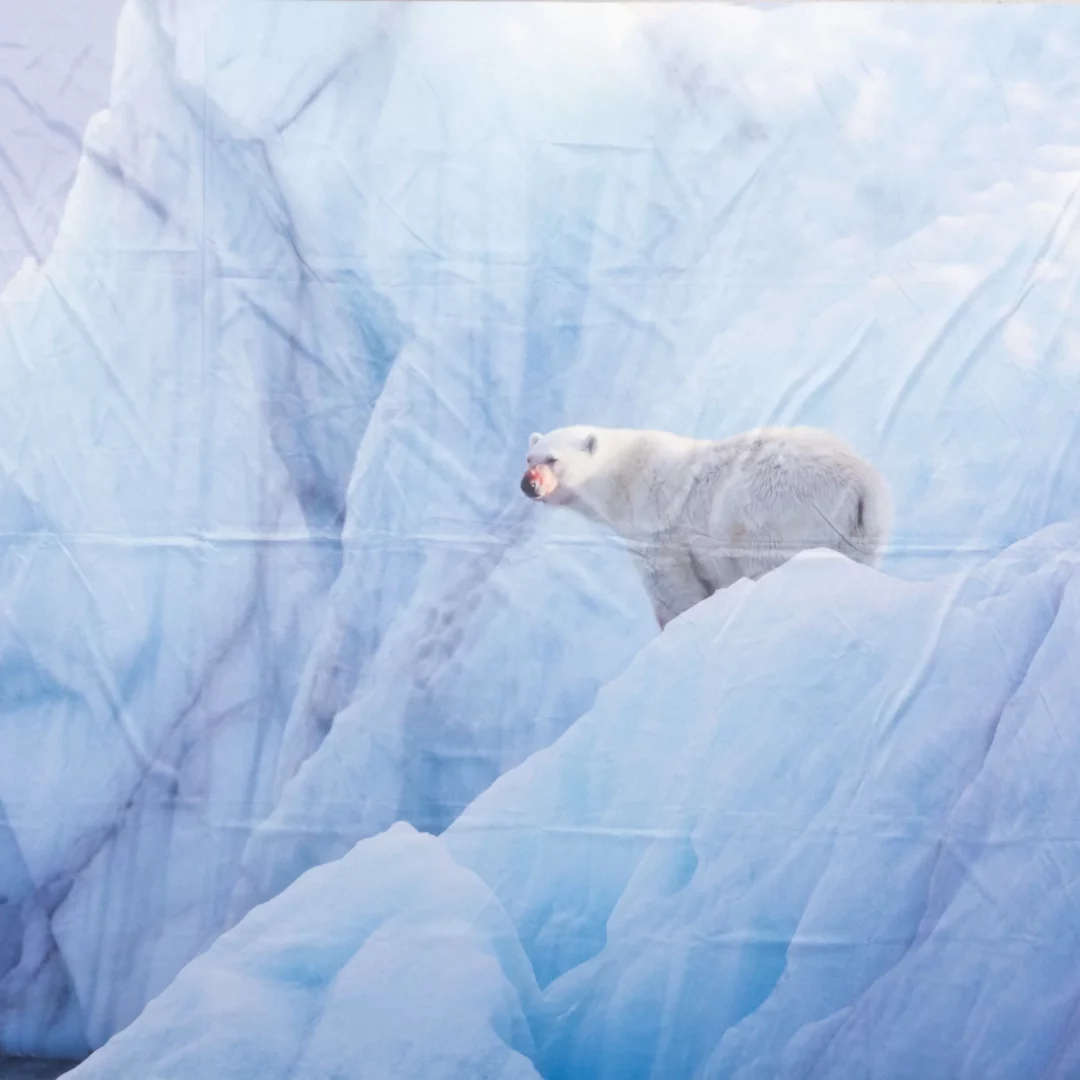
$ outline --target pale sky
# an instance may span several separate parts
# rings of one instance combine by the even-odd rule
[[[91,115],[107,106],[116,24],[123,0],[0,0],[0,288],[9,280],[27,255],[43,258],[51,247],[78,161],[82,134]]]

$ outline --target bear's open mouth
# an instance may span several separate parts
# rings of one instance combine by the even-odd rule
[[[533,499],[540,499],[552,493],[557,486],[558,482],[551,468],[546,465],[535,465],[527,469],[521,481],[521,489],[529,497]]]

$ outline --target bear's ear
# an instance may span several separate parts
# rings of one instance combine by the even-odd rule
[[[583,450],[590,455],[595,453],[597,446],[597,440],[595,434],[590,434],[586,439],[583,445]]]
[[[529,447],[532,448],[542,437],[541,433],[533,432],[529,438]]]

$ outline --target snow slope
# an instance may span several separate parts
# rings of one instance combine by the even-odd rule
[[[1080,527],[1061,525],[1010,549],[983,570],[928,583],[899,581],[825,552],[801,556],[756,584],[743,583],[693,608],[644,649],[564,736],[497,781],[438,839],[422,840],[404,826],[359,844],[344,859],[312,871],[225,936],[119,1036],[72,1076],[330,1076],[321,1042],[332,1029],[341,1077],[520,1075],[525,1065],[491,1037],[491,1025],[546,1078],[732,1077],[1009,1079],[1073,1076],[1080,1060],[1080,943],[1075,932],[1077,786],[1080,618]],[[404,1029],[414,1040],[410,1068],[384,1064]],[[329,972],[342,969],[332,992],[321,997]],[[490,1073],[474,1071],[495,1047]]]
[[[657,632],[626,557],[604,534],[525,504],[516,485],[527,432],[581,420],[722,435],[764,422],[821,424],[839,432],[879,465],[895,490],[898,530],[879,586],[900,605],[947,586],[930,583],[1076,512],[1079,482],[1076,186],[1080,183],[1080,12],[1065,6],[686,5],[218,3],[128,0],[119,29],[110,110],[95,119],[52,254],[19,272],[0,300],[0,814],[0,1049],[78,1054],[122,1028],[224,929],[314,867],[399,821],[440,832],[501,775],[560,737]],[[595,918],[564,938],[565,958],[530,953],[543,983],[600,940]],[[890,672],[934,646],[916,615],[879,661]],[[574,1035],[541,1039],[543,1069],[579,1054]],[[794,695],[803,661],[793,652],[773,674],[777,693]],[[776,903],[797,903],[799,882],[782,878]]]
[[[1079,1044],[1072,1020],[1080,1001],[1074,921],[1076,788],[1070,776],[1080,740],[1072,719],[1080,699],[1080,676],[1074,663],[1080,607],[1080,529],[1062,526],[1010,550],[983,571],[930,583],[901,583],[833,557],[801,558],[755,585],[740,586],[688,613],[599,696],[596,708],[557,743],[493,786],[444,835],[450,852],[489,883],[516,924],[546,997],[536,1033],[545,1077],[1026,1077],[1069,1074]]]

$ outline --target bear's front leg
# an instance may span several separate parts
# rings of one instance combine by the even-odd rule
[[[658,543],[632,552],[632,558],[647,592],[660,629],[677,616],[708,597],[712,591],[696,571],[689,553],[684,550],[671,550]]]

